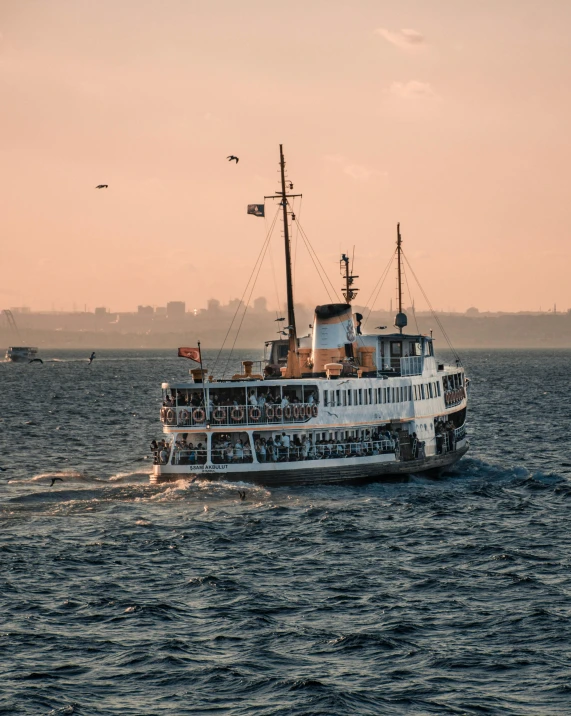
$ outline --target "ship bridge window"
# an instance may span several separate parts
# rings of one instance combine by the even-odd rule
[[[414,341],[410,341],[409,344],[409,356],[421,356],[422,354],[422,347],[420,342]]]
[[[392,341],[390,345],[391,355],[391,357],[401,357],[402,355],[402,342],[400,341]]]

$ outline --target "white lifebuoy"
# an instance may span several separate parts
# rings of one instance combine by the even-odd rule
[[[213,420],[219,423],[223,421],[225,417],[225,412],[223,408],[219,407],[215,409],[213,413]]]
[[[243,408],[239,406],[236,406],[232,409],[231,414],[231,418],[234,422],[238,422],[242,420],[244,416],[244,412]]]
[[[197,408],[193,411],[192,416],[194,421],[199,423],[204,421],[205,417],[205,411],[201,408]]]
[[[265,408],[266,412],[266,416],[268,420],[272,420],[274,419],[275,411],[273,406],[271,405],[266,404]]]
[[[283,410],[284,419],[291,420],[292,415],[293,411],[291,404],[287,404]]]
[[[293,416],[294,420],[298,420],[300,417],[300,406],[296,404],[293,407]]]
[[[256,422],[260,420],[262,414],[260,408],[253,406],[255,407],[251,407],[249,412],[249,416],[252,421]]]
[[[318,408],[316,404],[310,407],[312,407],[312,415],[313,417],[317,417],[318,415]]]
[[[166,413],[166,419],[168,423],[172,424],[174,421],[176,417],[174,410],[171,408],[169,408]]]
[[[180,411],[179,416],[179,421],[183,423],[187,423],[189,416],[188,410],[184,409]]]

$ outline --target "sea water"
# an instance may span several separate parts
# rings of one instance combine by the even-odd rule
[[[191,364],[166,352],[99,352],[91,367],[80,353],[44,351],[45,364],[0,364],[0,616],[0,714],[140,716],[196,714],[268,715],[344,714],[571,714],[571,555],[570,352],[471,351],[462,356],[471,382],[469,420],[470,453],[442,478],[412,477],[406,482],[267,489],[249,484],[205,481],[150,485],[150,439],[160,437],[160,382],[184,378]]]

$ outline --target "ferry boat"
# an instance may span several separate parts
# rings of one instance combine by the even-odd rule
[[[35,360],[37,360],[38,348],[25,346],[12,346],[7,349],[5,356],[6,360],[13,362],[29,362]]]
[[[424,473],[437,474],[459,460],[469,449],[466,426],[468,380],[459,361],[449,366],[436,360],[432,336],[404,332],[408,321],[402,307],[402,238],[397,225],[397,261],[398,311],[393,334],[360,334],[360,315],[353,313],[351,303],[356,293],[347,256],[343,256],[345,302],[317,306],[310,336],[297,337],[292,285],[289,228],[293,213],[288,199],[296,195],[286,193],[284,149],[280,144],[281,191],[268,198],[279,199],[283,214],[287,300],[286,339],[268,341],[261,366],[244,360],[241,372],[226,380],[216,380],[201,366],[190,371],[193,380],[162,384],[163,402],[160,414],[164,438],[154,444],[153,482],[200,477],[276,485],[332,483]]]

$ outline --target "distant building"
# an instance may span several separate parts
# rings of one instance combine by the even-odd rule
[[[10,310],[14,313],[23,314],[27,314],[31,313],[31,311],[30,307],[24,307],[11,307]]]
[[[94,311],[95,316],[98,317],[102,317],[107,315],[109,310],[105,307],[96,307]]]
[[[167,303],[166,309],[167,317],[170,318],[183,318],[185,315],[186,307],[185,302],[181,301],[172,301]]]
[[[155,310],[155,315],[166,316],[167,314],[167,308],[165,307],[156,307]]]
[[[137,308],[137,313],[140,315],[153,315],[154,313],[154,308],[151,306],[145,306],[139,305]]]

